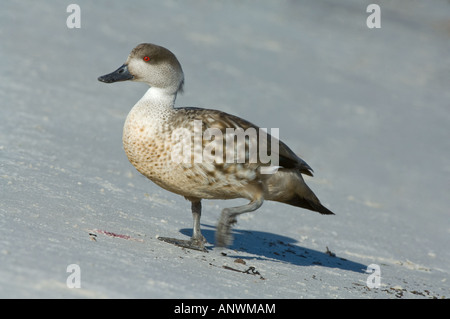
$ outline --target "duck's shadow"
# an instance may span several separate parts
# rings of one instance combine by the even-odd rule
[[[350,260],[339,257],[325,247],[323,252],[295,245],[297,241],[292,238],[268,232],[252,231],[233,229],[233,235],[234,239],[233,244],[228,248],[236,254],[226,253],[229,257],[245,259],[276,260],[289,263],[300,266],[312,266],[316,265],[333,268],[362,273],[366,270],[367,266]],[[210,244],[215,242],[215,227],[210,225],[202,224],[202,234]],[[192,229],[180,229],[181,233],[187,236],[192,236]],[[253,256],[239,255],[239,251],[244,251],[257,257]]]

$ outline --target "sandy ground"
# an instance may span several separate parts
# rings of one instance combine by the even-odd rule
[[[381,29],[369,29],[366,24],[368,1],[251,1],[245,2],[147,1],[76,1],[81,10],[81,28],[67,28],[67,3],[59,1],[1,1],[0,11],[0,297],[5,298],[353,298],[449,298],[450,226],[448,193],[450,184],[450,2],[442,0],[424,1],[395,0],[381,3]],[[245,201],[205,201],[202,225],[205,236],[210,243],[208,253],[186,250],[156,240],[157,235],[186,238],[191,234],[190,204],[183,198],[164,191],[140,175],[127,160],[121,145],[122,126],[128,111],[147,89],[144,84],[128,83],[102,84],[96,78],[119,67],[136,44],[149,41],[170,48],[182,63],[186,78],[185,93],[177,98],[177,105],[220,109],[247,119],[263,127],[280,129],[280,137],[315,170],[315,177],[306,179],[323,203],[337,214],[324,216],[286,205],[267,202],[258,211],[242,216],[234,229],[234,244],[223,251],[214,247],[215,224],[222,209]],[[379,271],[371,287],[367,267],[373,263]],[[78,267],[74,272],[67,272],[69,264]],[[81,288],[69,288],[70,283],[80,283]]]

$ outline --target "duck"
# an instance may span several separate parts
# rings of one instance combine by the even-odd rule
[[[207,242],[201,231],[200,222],[202,211],[202,199],[223,200],[242,198],[248,200],[247,204],[235,207],[227,207],[222,210],[216,227],[215,238],[215,247],[228,247],[233,243],[232,227],[237,221],[239,215],[256,210],[261,207],[264,201],[274,201],[317,212],[324,215],[335,215],[332,211],[325,207],[314,193],[307,185],[302,175],[314,176],[312,168],[286,145],[275,136],[246,120],[234,115],[218,110],[193,107],[175,107],[176,96],[184,90],[184,72],[178,59],[169,49],[152,43],[141,43],[132,50],[127,59],[117,70],[99,77],[99,81],[106,83],[129,81],[145,83],[150,87],[127,115],[123,129],[123,148],[130,162],[140,173],[165,190],[183,196],[190,202],[193,221],[193,229],[191,238],[187,240],[168,237],[157,237],[162,241],[186,248],[205,251]],[[264,148],[271,149],[271,161],[254,155]],[[240,143],[230,143],[238,139],[238,132],[245,133]]]

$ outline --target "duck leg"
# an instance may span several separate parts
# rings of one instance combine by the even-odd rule
[[[179,246],[185,248],[202,251],[207,251],[203,244],[207,242],[201,232],[200,226],[201,212],[201,200],[191,200],[190,198],[191,202],[191,209],[193,217],[193,234],[190,240],[183,240],[174,238],[162,237],[158,237],[159,240]]]
[[[203,235],[202,235],[200,227],[201,211],[202,208],[200,199],[197,201],[192,201],[191,208],[192,213],[193,217],[193,234],[191,238],[191,242],[198,245],[203,247],[203,244],[207,242]]]
[[[223,209],[217,226],[216,235],[216,246],[221,247],[225,247],[231,245],[233,239],[231,233],[231,226],[237,222],[236,216],[244,213],[253,211],[259,208],[263,203],[264,199],[262,196],[258,196],[258,197],[252,200],[249,204],[241,206]]]

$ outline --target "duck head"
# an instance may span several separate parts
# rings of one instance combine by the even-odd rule
[[[176,57],[172,52],[165,48],[154,44],[147,43],[143,43],[134,48],[129,55],[127,61],[121,66],[113,72],[99,77],[98,80],[105,83],[110,83],[129,80],[139,82],[146,82],[149,86],[159,88],[167,91],[171,93],[176,93],[182,90],[184,82],[184,75],[180,64]]]

